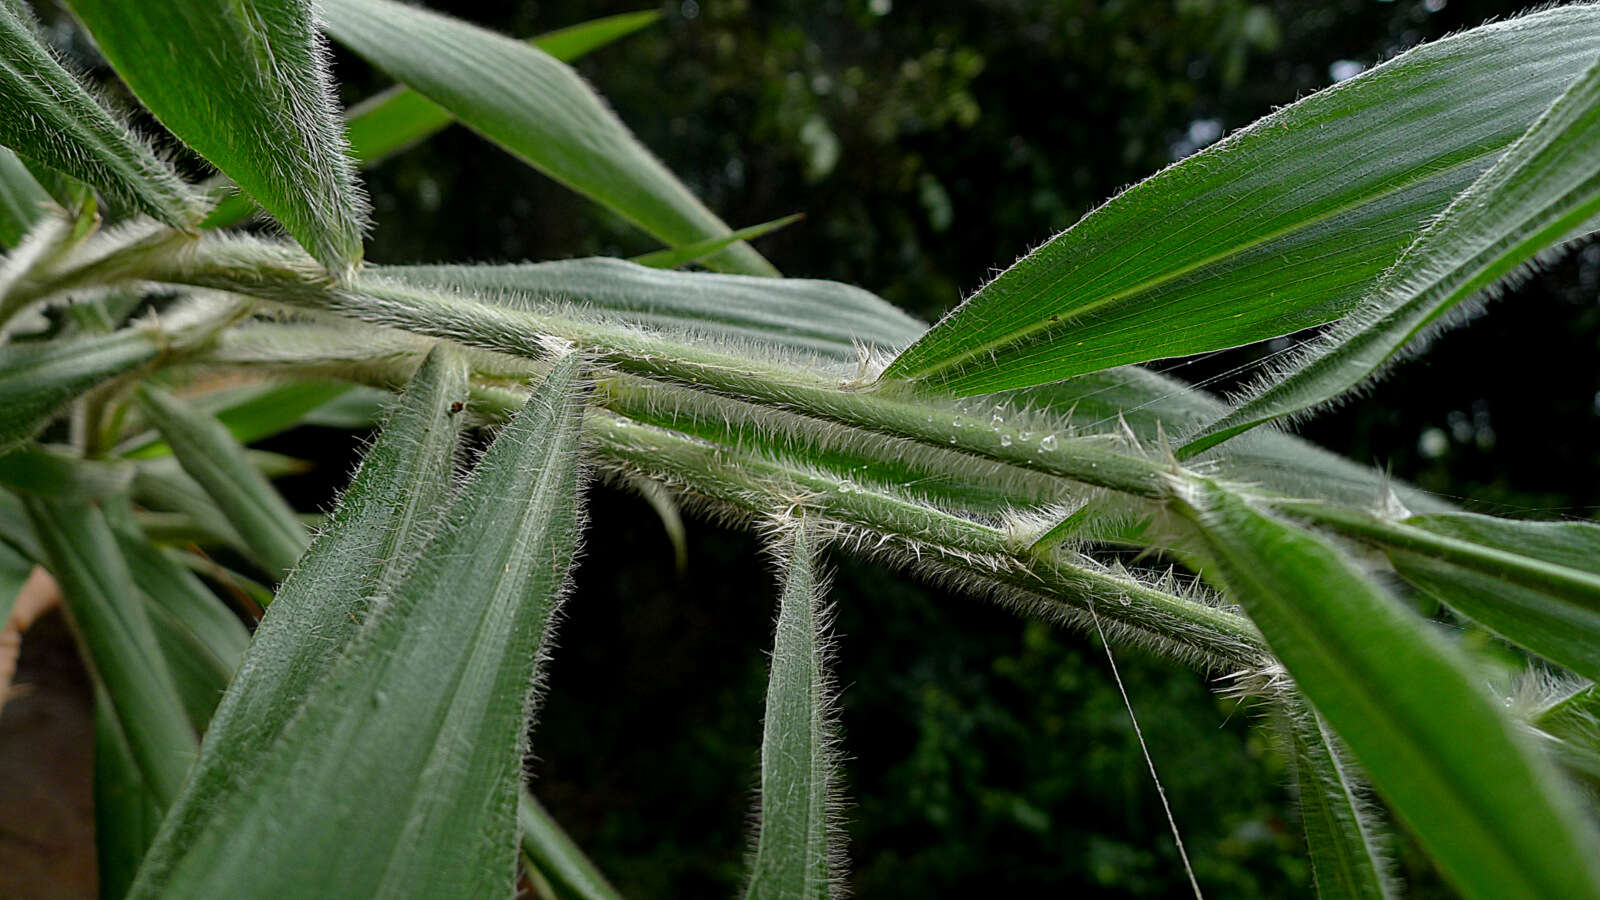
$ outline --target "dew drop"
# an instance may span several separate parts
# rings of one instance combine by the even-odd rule
[[[1002,447],[1008,447],[1012,445],[1013,439],[1011,435],[1004,432],[1000,434],[999,442]]]
[[[1032,432],[1024,430],[1020,432],[1017,437],[1018,441],[1026,442],[1032,439]]]
[[[1054,434],[1043,436],[1040,442],[1040,449],[1046,451],[1054,451],[1057,447],[1057,440]]]
[[[1127,607],[1132,605],[1131,599],[1125,596],[1120,598],[1120,604],[1125,607]]]
[[[1003,416],[997,412],[991,417],[991,425],[998,428],[998,427],[1003,426],[1005,421]]]

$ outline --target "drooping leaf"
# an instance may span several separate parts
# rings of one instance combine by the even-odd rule
[[[180,854],[216,814],[220,802],[271,747],[357,631],[374,599],[396,586],[425,545],[448,506],[451,472],[463,418],[449,411],[466,394],[467,372],[461,360],[443,348],[434,351],[400,400],[342,498],[325,533],[314,542],[279,591],[257,629],[251,647],[211,722],[194,776],[169,817],[141,875],[141,889],[159,894]]]
[[[363,166],[373,165],[441,131],[455,121],[454,116],[416,92],[400,85],[380,93],[349,109],[345,115],[351,157]],[[605,17],[545,34],[533,40],[533,44],[563,62],[571,61],[650,24],[660,18],[660,12],[652,10]],[[253,201],[236,191],[230,191],[217,205],[203,223],[206,228],[224,228],[244,220],[258,208]]]
[[[310,0],[268,0],[223,4],[201,0],[173,0],[163,3],[128,3],[121,0],[69,0],[72,11],[85,24],[109,62],[136,95],[169,130],[244,189],[323,265],[341,275],[361,259],[366,205],[349,162]]]
[[[1479,685],[1465,658],[1364,575],[1353,561],[1322,539],[1259,511],[1240,497],[1210,481],[1190,477],[1175,488],[1174,508],[1194,522],[1212,550],[1220,575],[1317,712],[1344,741],[1396,815],[1407,824],[1462,895],[1474,898],[1591,898],[1600,896],[1600,839],[1550,765]]]
[[[1320,715],[1297,704],[1285,704],[1283,727],[1290,745],[1298,805],[1319,900],[1386,900],[1394,896],[1387,878],[1382,849],[1377,844],[1376,824],[1367,805],[1359,796],[1352,772]]]
[[[739,229],[723,237],[709,239],[632,257],[629,261],[644,266],[666,269],[677,268],[697,262],[729,246],[737,241],[749,241],[785,227],[801,219],[803,215],[797,213],[767,222]]]
[[[583,406],[577,389],[578,357],[560,361],[523,410],[496,438],[450,512],[447,524],[422,553],[410,575],[369,616],[343,656],[328,670],[280,738],[178,861],[166,889],[170,895],[299,896],[325,892],[328,872],[338,872],[340,893],[367,896],[483,897],[511,889],[516,851],[516,801],[521,781],[530,691],[568,575],[580,523],[577,457]]]
[[[136,328],[105,335],[45,342],[0,345],[0,453],[11,449],[29,438],[78,396],[107,380],[130,371],[156,358],[162,349],[157,335]]]
[[[248,462],[244,449],[220,422],[165,390],[145,384],[138,391],[139,406],[168,443],[186,473],[202,486],[250,549],[271,571],[280,572],[292,568],[310,542],[304,525],[267,479]]]
[[[90,667],[104,686],[140,774],[158,807],[167,808],[177,796],[196,751],[196,740],[144,607],[136,595],[131,574],[99,509],[84,501],[63,502],[29,498],[24,501],[50,568],[61,588],[64,600]]]
[[[620,896],[603,875],[532,795],[523,789],[519,794],[517,816],[522,854],[538,871],[562,900],[620,900]]]
[[[21,160],[10,150],[0,146],[0,247],[15,247],[44,212],[44,205],[50,201],[50,197]]]
[[[202,211],[196,195],[154,153],[98,103],[38,40],[30,17],[15,0],[0,0],[0,142],[21,154],[95,186],[110,197],[179,228],[195,225]],[[35,202],[40,199],[22,182],[18,200]],[[6,179],[13,187],[22,179],[14,171]]]
[[[378,274],[412,284],[470,294],[512,309],[558,310],[565,306],[602,315],[608,319],[700,335],[728,342],[744,342],[851,360],[859,355],[855,342],[886,349],[914,338],[921,330],[920,323],[872,293],[836,282],[802,279],[780,279],[656,269],[616,259],[592,258],[551,262],[494,266],[390,266],[376,270]]]
[[[455,19],[389,0],[330,0],[325,6],[325,25],[331,35],[384,71],[518,157],[674,246],[729,234],[730,230],[646,150],[607,106],[570,68],[538,48]],[[712,269],[773,276],[777,271],[748,245],[740,243],[705,260]]]
[[[993,280],[898,358],[884,377],[918,380],[966,395],[1045,383],[1117,365],[1190,354],[1269,338],[1333,320],[1353,309],[1424,224],[1498,157],[1558,95],[1581,76],[1600,52],[1600,9],[1573,5],[1488,25],[1421,47],[1278,111],[1115,197]]]
[[[837,794],[829,689],[827,615],[823,605],[827,579],[818,571],[814,537],[801,524],[780,549],[783,583],[768,685],[761,760],[760,814],[759,833],[746,894],[747,898],[794,900],[827,900],[835,881],[839,838],[836,824],[829,821]]]
[[[1487,171],[1435,220],[1377,285],[1370,299],[1276,374],[1257,383],[1236,408],[1204,429],[1182,449],[1183,456],[1214,445],[1256,425],[1316,409],[1367,381],[1397,357],[1424,332],[1477,295],[1489,291],[1556,246],[1590,230],[1600,209],[1600,155],[1592,150],[1600,140],[1600,63],[1595,64]]]

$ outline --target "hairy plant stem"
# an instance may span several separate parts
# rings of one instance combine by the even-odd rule
[[[1063,435],[1029,443],[1017,429],[975,420],[970,425],[934,399],[860,390],[800,368],[747,359],[639,330],[509,309],[360,272],[339,282],[295,248],[257,240],[205,240],[154,232],[56,274],[57,284],[70,287],[130,280],[171,283],[225,291],[301,308],[328,312],[522,358],[542,359],[573,346],[617,371],[891,436],[1154,500],[1164,500],[1170,466],[1109,447],[1106,438]],[[750,452],[598,410],[590,415],[592,446],[613,467],[654,477],[741,517],[762,520],[792,508],[813,509],[838,524],[847,543],[943,580],[956,580],[1011,602],[1045,607],[1058,618],[1076,619],[1092,607],[1126,637],[1206,667],[1258,666],[1266,653],[1253,626],[1239,615],[1154,587],[1067,550],[1041,557],[1019,551],[1004,530],[945,512],[882,488],[866,488],[780,456]],[[475,412],[491,416],[520,404],[516,392],[479,385],[473,394]],[[642,418],[647,411],[639,390],[603,392],[603,400]]]
[[[928,398],[885,390],[858,389],[800,368],[749,359],[636,329],[505,308],[360,272],[338,283],[296,249],[264,241],[211,239],[144,262],[143,279],[218,289],[297,307],[329,312],[512,355],[541,358],[561,344],[572,344],[620,371],[660,379],[752,402],[942,447],[959,449],[1003,462],[1142,497],[1164,498],[1163,477],[1171,468],[1155,460],[1107,449],[1104,441],[1049,435],[1030,440],[1015,427],[961,419],[949,406]],[[101,261],[102,270],[116,272],[122,266]]]

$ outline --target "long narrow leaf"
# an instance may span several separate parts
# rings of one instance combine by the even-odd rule
[[[203,487],[249,547],[273,571],[285,571],[293,567],[310,542],[304,525],[261,473],[248,463],[244,450],[221,423],[168,392],[146,384],[138,392],[141,408],[167,441],[186,473]]]
[[[419,555],[448,506],[451,472],[463,418],[450,411],[467,393],[467,371],[461,360],[442,348],[432,353],[390,416],[332,516],[326,532],[314,542],[279,591],[255,633],[251,647],[210,724],[195,773],[168,819],[140,875],[142,892],[160,894],[177,859],[216,814],[221,801],[270,748],[357,631],[375,597],[394,587]]]
[[[23,446],[0,456],[0,484],[15,490],[56,499],[82,500],[97,499],[121,492],[128,487],[134,476],[134,466],[123,462],[86,459],[70,455],[57,449],[38,446]]]
[[[114,705],[104,686],[95,681],[94,721],[93,793],[95,828],[95,846],[100,897],[104,900],[121,900],[126,894],[161,821],[161,811],[142,776],[129,742],[116,715]]]
[[[1600,677],[1600,527],[1590,523],[1521,522],[1461,513],[1414,516],[1396,523],[1370,514],[1317,504],[1282,501],[1280,508],[1383,549],[1400,575],[1436,599],[1522,647],[1591,678]]]
[[[517,816],[522,853],[563,900],[620,900],[620,896],[603,875],[532,795],[525,790],[519,793]]]
[[[629,261],[643,266],[666,269],[677,268],[701,261],[738,241],[752,240],[785,227],[801,219],[804,215],[797,213],[767,222],[739,229],[723,237],[713,238],[632,257]]]
[[[1413,831],[1458,890],[1471,898],[1594,898],[1600,895],[1600,840],[1550,765],[1478,684],[1465,659],[1368,579],[1348,557],[1320,538],[1264,514],[1214,482],[1190,478],[1175,486],[1175,507],[1194,522],[1210,546],[1223,578],[1309,701],[1348,745],[1380,794]]]
[[[535,47],[452,18],[389,0],[328,0],[325,25],[333,37],[489,139],[568,186],[623,216],[669,244],[676,245],[729,234],[730,230],[645,149],[609,108],[569,67]],[[710,268],[772,276],[777,271],[749,246],[740,243],[706,260]]]
[[[156,803],[164,809],[176,799],[196,750],[196,739],[142,603],[137,599],[132,578],[100,510],[85,502],[61,502],[31,499],[24,501],[51,570],[60,585],[66,605],[92,670],[105,686],[123,734],[127,737],[133,758]]]
[[[4,452],[29,439],[72,400],[95,386],[157,358],[162,348],[157,335],[135,329],[86,338],[22,344],[0,345],[0,452]]]
[[[262,897],[325,895],[332,890],[327,873],[337,872],[340,895],[378,896],[481,897],[507,892],[512,884],[516,850],[516,799],[520,788],[530,695],[576,548],[580,520],[577,457],[583,406],[577,387],[578,357],[565,358],[535,391],[527,407],[498,435],[450,513],[447,526],[426,548],[412,573],[368,618],[346,652],[326,674],[255,773],[233,791],[221,813],[184,852],[167,887],[168,895]]]
[[[397,85],[349,109],[345,116],[351,157],[362,166],[374,165],[448,127],[456,119],[450,113],[409,88]],[[661,17],[656,10],[605,17],[538,36],[531,43],[563,62],[571,61],[650,24]],[[223,198],[203,223],[204,227],[221,228],[236,224],[251,215],[258,207],[246,196],[233,191]]]
[[[1187,456],[1257,425],[1318,408],[1367,381],[1405,351],[1417,337],[1477,295],[1494,288],[1553,247],[1587,231],[1600,210],[1600,155],[1593,150],[1600,141],[1600,65],[1598,61],[1481,177],[1424,232],[1380,282],[1372,298],[1277,374],[1258,383],[1236,409],[1204,429],[1180,453]]]
[[[1600,8],[1572,5],[1482,27],[1421,47],[1293,104],[1120,194],[989,283],[894,362],[885,377],[928,381],[965,395],[1029,386],[1122,364],[1189,354],[1261,340],[1333,320],[1355,307],[1423,225],[1492,163],[1562,91],[1577,80],[1600,53]]]
[[[913,339],[922,330],[919,322],[870,292],[836,282],[662,270],[607,257],[496,266],[393,266],[376,270],[379,274],[413,284],[471,294],[508,308],[552,311],[568,306],[603,314],[620,321],[709,336],[733,343],[753,343],[853,360],[859,356],[856,343],[887,349]]]
[[[63,68],[38,40],[31,19],[16,0],[0,0],[0,142],[32,159],[94,185],[110,197],[180,228],[194,225],[201,214],[198,197],[127,128],[115,119]]]
[[[71,0],[70,5],[122,79],[166,127],[250,194],[316,258],[335,273],[343,273],[360,261],[367,208],[349,161],[309,0],[269,0],[224,4],[206,0],[171,0],[161,3],[129,3],[122,0]]]
[[[814,537],[801,525],[780,548],[783,583],[768,686],[761,760],[760,825],[746,898],[796,900],[827,900],[836,881],[840,840],[836,824],[830,821],[837,800],[829,674],[827,670],[827,613],[823,605],[827,582],[818,570]]]
[[[1358,794],[1358,789],[1334,739],[1317,713],[1288,703],[1283,715],[1292,757],[1299,808],[1319,900],[1386,900],[1393,897],[1370,811]]]
[[[240,444],[249,444],[270,437],[295,426],[317,409],[350,391],[353,386],[347,383],[324,381],[294,381],[286,383],[268,383],[212,394],[196,400],[196,405],[215,416]],[[118,448],[122,456],[137,459],[155,458],[171,453],[171,448],[154,435],[147,435],[139,439],[131,439]]]

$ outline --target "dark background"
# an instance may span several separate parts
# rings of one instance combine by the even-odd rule
[[[1333,2],[986,0],[687,0],[666,5],[663,21],[577,63],[646,144],[734,227],[804,211],[807,219],[757,244],[785,273],[858,283],[929,319],[1114,192],[1274,108],[1408,47],[1516,10],[1521,4],[1352,0]],[[839,556],[834,559],[852,890],[861,897],[1055,895],[1162,897],[1188,891],[1158,800],[1099,644]],[[679,574],[660,524],[643,500],[596,488],[587,552],[553,658],[531,764],[537,794],[626,895],[731,897],[740,887],[757,759],[775,580],[753,537],[691,522],[689,570]],[[1593,363],[1600,338],[1600,248],[1586,248],[1493,305],[1484,320],[1448,335],[1365,399],[1308,425],[1306,436],[1480,511],[1522,516],[1591,518],[1600,500],[1600,374]],[[1202,677],[1127,649],[1117,658],[1202,886],[1215,897],[1300,897],[1312,890],[1281,762],[1247,711],[1215,697]],[[378,217],[367,254],[374,262],[513,261],[654,250],[650,239],[457,127],[367,173]],[[637,3],[432,1],[431,5],[520,37],[639,7]],[[353,457],[355,439],[304,429],[272,446],[326,459],[320,473],[285,486],[304,506],[325,508]],[[347,103],[385,85],[357,59],[335,56]],[[1443,890],[1413,847],[1396,846],[1399,873],[1424,897]],[[1250,362],[1265,348],[1247,348],[1177,370],[1196,381]]]
[[[1342,1],[1332,3],[823,0],[669,3],[664,21],[577,63],[639,137],[734,227],[803,211],[807,218],[757,245],[787,274],[859,283],[929,320],[1114,192],[1232,129],[1331,82],[1334,69],[1370,65],[1417,43],[1515,11],[1517,4]],[[1038,895],[1182,896],[1187,883],[1100,645],[839,556],[836,586],[852,888],[861,897]],[[625,893],[641,896],[730,896],[740,887],[758,749],[775,580],[752,537],[691,523],[689,571],[676,574],[668,542],[645,503],[612,490],[595,490],[588,550],[551,667],[548,696],[534,740],[536,792]],[[1486,512],[1589,518],[1600,493],[1597,253],[1577,254],[1492,308],[1487,320],[1452,334],[1362,402],[1312,424],[1307,436]],[[1202,678],[1130,650],[1117,656],[1202,886],[1215,897],[1305,896],[1311,889],[1280,761],[1247,712],[1215,697]],[[369,174],[378,222],[368,253],[375,262],[504,261],[649,251],[652,240],[457,128]],[[530,35],[638,5],[563,2],[433,3],[508,34]],[[1411,847],[1398,847],[1400,872],[1422,896],[1439,891],[1438,881]],[[352,102],[384,82],[342,55],[338,72]],[[1195,381],[1248,362],[1263,351],[1251,348],[1179,370]]]

